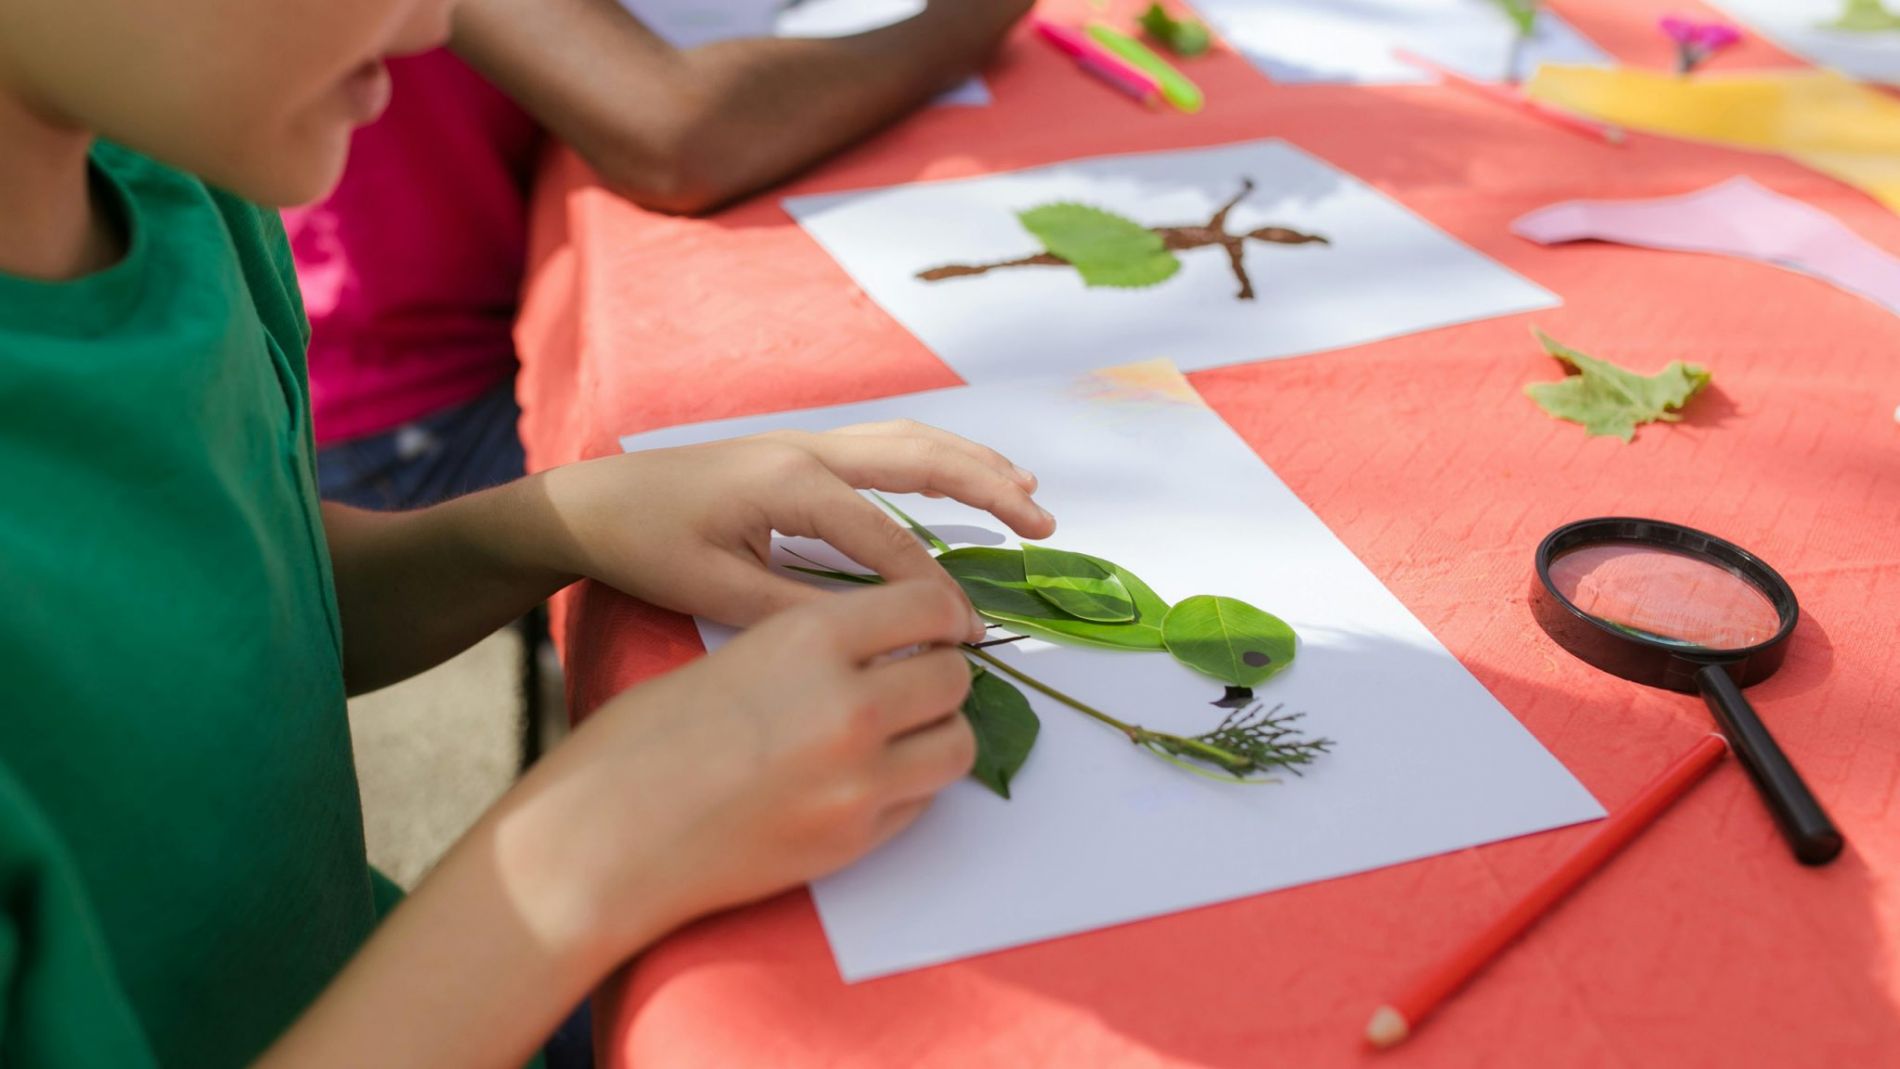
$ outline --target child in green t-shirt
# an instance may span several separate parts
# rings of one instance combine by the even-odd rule
[[[1054,523],[1030,498],[1035,480],[989,450],[928,427],[884,424],[821,435],[780,435],[584,462],[417,513],[369,514],[315,502],[302,351],[307,335],[277,218],[242,199],[282,205],[318,197],[339,173],[351,127],[373,118],[388,96],[379,57],[431,47],[445,35],[449,0],[17,0],[0,7],[0,585],[0,676],[7,688],[0,728],[0,1064],[26,1066],[517,1066],[605,973],[686,919],[764,895],[843,865],[902,827],[972,762],[973,740],[958,711],[969,675],[953,644],[981,632],[970,605],[919,544],[853,489],[941,492],[993,512],[1025,537],[1046,537]],[[623,694],[603,708],[496,806],[386,921],[366,863],[344,711],[344,693],[378,687],[436,664],[582,575],[660,605],[754,628],[716,655]],[[819,536],[894,582],[854,595],[825,595],[767,572],[762,561],[772,531]]]

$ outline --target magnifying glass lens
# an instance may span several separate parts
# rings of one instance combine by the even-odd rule
[[[1548,575],[1555,591],[1583,613],[1638,638],[1715,651],[1746,649],[1772,639],[1782,627],[1782,616],[1768,595],[1748,580],[1704,558],[1632,541],[1583,544],[1562,553],[1550,562]]]
[[[1575,521],[1552,532],[1538,547],[1530,602],[1534,619],[1565,649],[1593,665],[1640,683],[1701,694],[1736,754],[1756,784],[1796,857],[1807,864],[1826,863],[1840,853],[1844,840],[1741,690],[1775,672],[1800,617],[1794,592],[1772,568],[1740,547],[1702,531],[1661,521],[1627,517],[1604,517]]]

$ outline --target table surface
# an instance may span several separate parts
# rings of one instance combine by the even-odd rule
[[[858,289],[781,209],[778,196],[994,172],[1090,155],[1282,137],[1375,185],[1458,238],[1564,297],[1563,306],[1328,353],[1193,373],[1203,397],[1531,731],[1613,809],[1710,727],[1698,700],[1610,679],[1568,657],[1532,626],[1525,603],[1533,546],[1553,526],[1588,514],[1654,515],[1725,534],[1779,567],[1806,609],[1784,669],[1750,693],[1851,841],[1847,854],[1823,870],[1793,865],[1737,764],[1731,760],[1401,1049],[1377,1055],[1358,1040],[1371,1007],[1494,915],[1590,832],[1561,830],[851,986],[840,982],[805,890],[693,925],[652,950],[602,994],[602,1031],[613,1066],[1302,1066],[1900,1066],[1900,425],[1900,320],[1876,305],[1796,274],[1741,260],[1594,244],[1544,249],[1507,233],[1517,214],[1566,198],[1675,195],[1742,174],[1827,210],[1885,249],[1900,251],[1900,220],[1858,192],[1780,158],[1637,136],[1623,149],[1602,146],[1447,87],[1273,86],[1231,52],[1192,64],[1210,102],[1197,116],[1143,112],[1019,32],[990,73],[994,107],[930,109],[777,192],[706,220],[658,217],[615,199],[569,154],[551,156],[536,192],[533,264],[519,328],[524,435],[534,469],[613,452],[618,435],[673,424],[955,386],[956,376]],[[1532,322],[1580,349],[1644,370],[1680,357],[1710,366],[1717,382],[1678,425],[1645,427],[1630,446],[1548,418],[1521,391],[1558,370],[1528,336]],[[567,594],[558,613],[576,712],[701,652],[690,621],[586,584]],[[1664,68],[1672,59],[1655,18],[1698,9],[1684,0],[1559,0],[1554,6],[1625,63]],[[1710,68],[1787,67],[1798,62],[1753,38]],[[1088,5],[1057,0],[1043,14],[1079,20]]]

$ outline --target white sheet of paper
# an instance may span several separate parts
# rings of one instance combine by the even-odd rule
[[[1860,79],[1900,85],[1900,31],[1855,32],[1822,28],[1822,24],[1839,17],[1845,6],[1842,0],[1707,0],[1713,6],[1774,41],[1779,46],[1814,63]]]
[[[806,0],[789,4],[784,0],[619,0],[621,6],[675,47],[685,49],[734,38],[770,36],[820,38],[855,35],[906,20],[924,11],[926,0]],[[988,106],[992,99],[984,80],[974,76],[940,95],[933,103],[960,106]]]
[[[1557,15],[1546,10],[1539,14],[1534,35],[1516,52],[1516,29],[1494,0],[1195,0],[1194,5],[1227,42],[1272,80],[1283,83],[1404,84],[1436,81],[1435,77],[1393,57],[1394,49],[1403,47],[1478,80],[1500,82],[1528,76],[1542,62],[1610,65],[1611,57]]]
[[[1368,185],[1280,140],[1262,140],[1201,149],[1096,157],[1010,173],[786,199],[783,206],[872,298],[968,382],[1080,372],[1108,364],[1167,357],[1187,369],[1306,354],[1484,318],[1555,306],[1560,299],[1451,237]],[[918,272],[949,264],[987,264],[1041,253],[1041,244],[1018,222],[1017,212],[1053,202],[1074,200],[1153,226],[1202,225],[1251,178],[1257,187],[1227,218],[1231,233],[1278,225],[1325,236],[1330,245],[1284,245],[1249,239],[1243,256],[1257,296],[1244,301],[1225,252],[1213,246],[1181,251],[1179,273],[1146,289],[1086,287],[1077,271],[1064,265],[1012,268],[925,283]]]
[[[1133,748],[1121,735],[1039,694],[1028,695],[1043,724],[1039,740],[1004,801],[973,781],[954,783],[912,828],[853,867],[813,884],[814,897],[841,974],[849,982],[1366,870],[1600,817],[1597,802],[1345,547],[1163,360],[1071,378],[959,388],[850,405],[666,429],[622,439],[627,450],[674,446],[781,428],[820,431],[853,423],[909,416],[995,446],[1040,476],[1042,501],[1062,523],[1052,545],[1102,556],[1128,567],[1171,601],[1206,592],[1239,597],[1282,617],[1300,633],[1295,663],[1258,690],[1260,700],[1307,713],[1305,727],[1337,743],[1299,778],[1256,786],[1208,782]],[[1061,690],[1151,728],[1194,735],[1217,726],[1222,685],[1160,654],[1061,647],[1033,640],[993,648],[998,655]],[[905,494],[894,501],[950,544],[1018,544],[994,518],[952,502]],[[792,539],[799,551],[831,564],[842,559],[820,543]],[[709,650],[729,639],[728,630],[700,623]]]

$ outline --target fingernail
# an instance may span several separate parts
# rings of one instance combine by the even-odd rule
[[[1048,510],[1038,506],[1038,511],[1041,516],[1050,526],[1052,530],[1056,523],[1055,518]]]
[[[1018,482],[1023,484],[1027,487],[1032,488],[1038,484],[1038,480],[1034,474],[1019,466],[1012,465],[1015,476]]]
[[[972,641],[979,640],[987,633],[987,625],[981,615],[974,610],[971,611]]]

